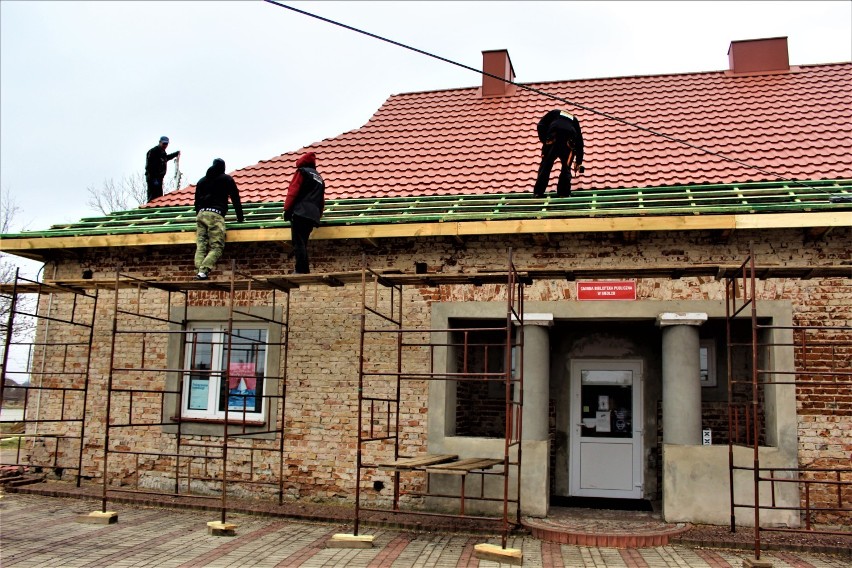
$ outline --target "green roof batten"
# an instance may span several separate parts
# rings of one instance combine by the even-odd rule
[[[852,198],[852,179],[811,181],[755,182],[732,184],[652,187],[599,190],[579,190],[566,199],[549,196],[534,198],[531,193],[508,193],[488,195],[459,195],[346,199],[328,200],[322,222],[324,226],[368,224],[412,223],[621,216],[705,215],[756,213],[794,213],[833,210],[852,210],[852,203],[830,203],[829,196],[838,195]],[[143,208],[115,212],[108,216],[84,218],[75,223],[56,225],[47,230],[4,235],[4,238],[59,237],[195,231],[195,212],[192,206],[172,206],[159,208]],[[283,201],[243,204],[245,221],[229,230],[288,227],[282,216]]]

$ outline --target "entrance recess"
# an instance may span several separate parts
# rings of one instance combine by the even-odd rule
[[[569,486],[571,496],[625,498],[642,499],[642,360],[618,360],[578,359],[571,362],[571,440],[569,456]]]

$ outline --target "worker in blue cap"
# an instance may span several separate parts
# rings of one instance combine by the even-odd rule
[[[167,169],[167,162],[172,159],[180,156],[180,151],[169,154],[165,153],[169,143],[169,138],[163,135],[159,140],[158,145],[150,149],[147,153],[146,157],[145,176],[147,184],[147,201],[149,202],[163,195],[163,181],[165,177]]]

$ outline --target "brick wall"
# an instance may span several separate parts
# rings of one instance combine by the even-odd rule
[[[759,265],[833,265],[849,260],[850,229],[839,229],[814,242],[805,242],[800,231],[737,232],[727,244],[717,244],[709,232],[643,233],[635,243],[625,243],[618,234],[551,235],[551,244],[545,246],[526,236],[470,238],[462,244],[450,239],[383,239],[374,247],[367,244],[311,241],[312,270],[316,272],[359,270],[364,254],[371,269],[397,268],[413,272],[415,262],[425,262],[430,272],[462,272],[505,270],[508,246],[513,247],[515,264],[522,269],[592,266],[625,268],[707,263],[739,264],[746,257],[751,240]],[[305,286],[292,292],[290,302],[285,458],[286,494],[306,499],[352,501],[353,495],[361,302],[360,286]],[[848,466],[852,451],[852,437],[847,418],[852,412],[849,389],[819,386],[798,393],[800,462]],[[125,272],[142,278],[189,279],[194,274],[192,246],[155,249],[102,251],[93,249],[56,264],[56,278],[79,278],[83,269],[92,269],[96,280],[112,279],[119,263]],[[758,298],[791,300],[796,324],[852,325],[852,279],[827,278],[808,280],[781,278],[758,282]],[[85,474],[100,477],[114,300],[112,291],[101,290],[92,353],[85,455]],[[438,288],[407,288],[404,303],[405,328],[427,328],[430,324],[430,306],[433,301],[505,301],[505,285],[491,284],[480,286],[442,286]],[[240,271],[258,275],[278,274],[291,270],[294,262],[280,246],[268,244],[229,244],[213,278],[223,278],[235,258]],[[401,453],[411,455],[426,450],[427,386],[425,381],[405,381],[400,412]],[[724,284],[711,277],[675,279],[648,278],[637,280],[638,299],[724,299]],[[133,367],[145,356],[147,362],[167,360],[166,339],[151,335],[142,342],[129,338],[117,344],[115,364]],[[155,426],[111,431],[119,445],[138,451],[157,451],[172,444],[173,437]],[[119,307],[167,318],[168,295],[164,292],[122,290]],[[526,300],[575,300],[573,282],[539,280],[527,288]],[[233,465],[234,475],[250,476],[251,463],[263,465],[274,477],[275,442],[254,441],[256,457],[244,456]],[[365,368],[377,370],[395,364],[396,338],[374,340],[365,356]],[[428,370],[431,353],[425,347],[404,348],[406,370]],[[111,460],[110,468],[120,472],[118,483],[132,483],[135,466],[132,456]],[[162,388],[163,375],[128,373],[115,381]],[[221,293],[190,292],[185,301],[194,306],[224,305]],[[159,415],[155,399],[134,400],[133,409],[139,417]],[[166,480],[171,463],[151,457],[142,464]],[[257,291],[239,298],[244,304],[271,305],[271,293]],[[130,412],[129,401],[116,396],[114,416]],[[389,486],[390,476],[378,471],[365,481],[365,488],[379,479]],[[50,339],[75,338],[73,330],[53,329]],[[57,399],[43,401],[43,411],[59,412]],[[45,363],[53,365],[61,354],[49,352]],[[68,309],[57,295],[52,309]],[[140,331],[154,323],[133,321]],[[215,475],[218,465],[211,461],[209,475]],[[171,303],[184,302],[174,294]],[[387,386],[375,385],[387,395]]]

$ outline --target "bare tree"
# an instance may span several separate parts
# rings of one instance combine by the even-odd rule
[[[9,191],[4,191],[0,196],[0,234],[6,234],[10,232],[15,216],[20,213],[20,208],[11,196]],[[8,259],[8,255],[0,252],[0,282],[5,283],[9,283],[14,279],[16,271],[16,265]],[[4,302],[0,308],[0,324],[5,328],[8,311],[8,302]]]
[[[0,192],[0,234],[8,234],[16,230],[14,223],[22,211],[8,190]],[[16,342],[28,342],[32,337],[35,330],[35,320],[30,316],[20,316],[16,313],[12,325],[12,339]],[[12,306],[12,294],[2,293],[0,297],[0,361],[2,361],[8,330],[10,313]],[[0,253],[0,283],[7,284],[14,282],[20,263],[15,261],[11,255]],[[22,294],[17,297],[16,312],[32,313],[35,308],[36,300],[29,294]],[[7,370],[3,369],[3,376],[5,381]]]
[[[147,201],[147,187],[143,174],[137,173],[125,177],[117,182],[111,178],[104,181],[100,188],[89,186],[87,190],[89,197],[87,204],[94,209],[99,211],[104,215],[108,215],[113,212],[133,209]]]
[[[133,209],[147,202],[147,184],[143,173],[137,172],[116,181],[111,178],[105,180],[100,188],[90,186],[86,188],[89,195],[88,205],[95,210],[99,211],[104,215],[109,215],[114,212]],[[164,194],[179,189],[179,179],[182,184],[183,174],[176,175],[171,170],[164,180],[163,186]],[[176,159],[175,168],[179,167]]]
[[[10,191],[7,190],[0,193],[0,234],[9,234],[15,230],[14,225],[16,219],[22,211],[15,200],[12,196]],[[18,265],[8,254],[0,253],[0,283],[8,283],[14,280]],[[5,325],[5,316],[2,323]],[[3,311],[4,315],[9,312]]]

